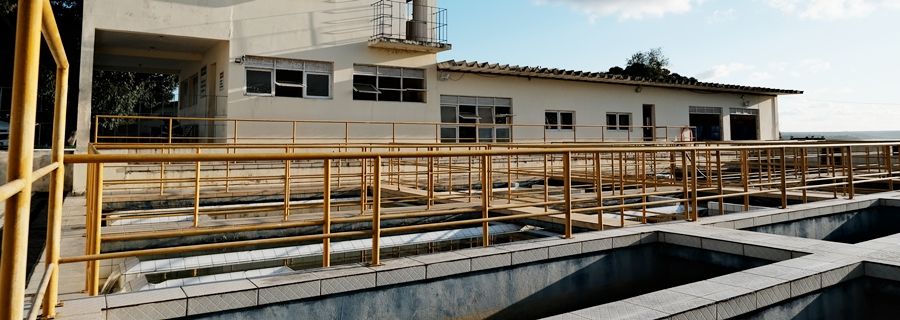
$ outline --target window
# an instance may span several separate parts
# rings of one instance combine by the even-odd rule
[[[354,69],[353,86],[353,100],[376,101],[411,102],[426,102],[425,70],[421,69],[360,65],[355,65]]]
[[[331,81],[333,70],[332,63],[302,60],[258,57],[244,57],[244,63],[246,70],[246,94],[253,95],[304,98],[331,98]]]
[[[442,95],[440,112],[442,125],[440,132],[442,142],[456,143],[495,142],[510,142],[511,136],[512,113],[511,99],[504,98],[459,96]]]
[[[574,111],[545,111],[545,130],[574,130]]]
[[[606,116],[607,131],[631,131],[631,121],[632,113],[607,113]]]

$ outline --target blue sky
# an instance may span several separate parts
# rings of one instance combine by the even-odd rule
[[[661,46],[671,62],[669,70],[705,81],[805,90],[807,94],[780,98],[781,131],[837,131],[900,130],[900,0],[443,0],[438,4],[449,11],[449,39],[455,48],[440,55],[439,59],[475,60],[523,65],[597,71],[604,71],[614,65],[624,66],[626,58],[637,51]]]

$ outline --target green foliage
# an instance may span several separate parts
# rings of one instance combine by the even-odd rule
[[[92,108],[94,114],[103,115],[133,115],[138,106],[142,106],[144,110],[151,110],[165,107],[173,98],[173,92],[177,85],[177,76],[173,75],[125,72],[99,70],[94,72],[94,78],[92,90]],[[119,120],[115,121],[111,120],[102,122],[104,129],[111,129],[128,122]]]
[[[671,81],[680,81],[697,82],[696,78],[688,78],[672,72],[667,68],[669,65],[669,60],[664,54],[661,48],[655,48],[644,52],[643,51],[634,53],[627,61],[626,69],[616,66],[609,69],[608,73],[613,74],[654,80]]]

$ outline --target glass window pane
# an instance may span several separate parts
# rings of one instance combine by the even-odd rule
[[[558,129],[558,113],[556,112],[545,112],[545,128],[548,129]]]
[[[619,129],[622,130],[628,130],[631,125],[631,123],[630,114],[620,114],[619,117]]]
[[[355,65],[354,68],[354,74],[375,75],[376,73],[376,67],[374,66],[359,65]]]
[[[510,136],[510,129],[508,128],[497,128],[495,131],[497,140],[499,143],[501,139],[507,139],[507,142]]]
[[[381,76],[383,77],[379,77],[378,82],[379,80],[378,88],[380,89],[384,88],[395,89],[401,89],[401,78],[397,77],[387,77]]]
[[[413,90],[403,91],[403,101],[406,102],[422,102],[422,103],[426,102],[426,92],[424,91]]]
[[[416,78],[423,79],[425,76],[425,71],[421,69],[403,69],[402,73],[404,78]]]
[[[574,114],[570,112],[561,112],[560,115],[560,121],[563,130],[569,130],[573,129],[574,121]]]
[[[378,101],[391,101],[400,102],[401,100],[402,95],[402,91],[398,90],[386,89],[382,89],[379,91],[383,92],[379,95]]]
[[[493,142],[493,128],[479,128],[478,132],[479,134],[479,142]]]
[[[247,80],[246,84],[247,88],[247,93],[260,94],[272,94],[271,79],[271,71],[247,70],[246,73]]]
[[[459,142],[462,143],[472,143],[476,142],[476,128],[474,127],[459,127],[458,131],[459,133]]]
[[[455,127],[442,127],[441,130],[441,141],[443,142],[447,142],[451,143],[456,142],[456,131],[457,131]]]
[[[455,123],[457,122],[457,118],[456,107],[454,106],[448,106],[446,105],[441,107],[441,122],[446,123]]]
[[[378,75],[387,76],[401,77],[402,73],[401,68],[389,67],[378,67]]]
[[[425,83],[424,79],[418,79],[404,78],[403,81],[403,89],[425,89]]]
[[[606,115],[606,120],[607,130],[617,130],[618,128],[616,127],[618,123],[617,116],[616,114],[611,114],[611,113]]]
[[[307,74],[307,95],[317,97],[330,97],[330,76],[321,74]]]
[[[285,97],[303,97],[303,88],[301,87],[303,84],[303,72],[294,70],[276,70],[275,73],[276,80],[275,95]]]
[[[478,110],[478,116],[482,119],[479,119],[479,123],[490,124],[494,124],[493,108],[489,107],[479,107]]]

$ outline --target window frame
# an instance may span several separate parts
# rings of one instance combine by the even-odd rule
[[[572,131],[576,130],[576,112],[573,110],[545,110],[545,120],[544,129],[547,131]],[[568,125],[564,125],[562,122],[562,114],[571,114],[572,124]],[[547,115],[551,113],[556,114],[556,124],[550,124],[546,123]]]
[[[620,131],[629,132],[633,131],[633,113],[629,112],[606,112],[606,131]],[[626,126],[621,125],[621,116],[627,116],[630,123]],[[609,124],[609,116],[614,114],[616,122],[615,124]]]
[[[461,138],[460,132],[462,128],[475,130],[476,134],[474,143],[511,143],[513,138],[513,129],[514,105],[512,98],[502,97],[469,96],[457,95],[440,95],[440,124],[439,140],[443,143],[469,143],[468,138]],[[483,118],[479,113],[481,108],[490,107],[492,123],[482,123]],[[443,120],[445,107],[448,111],[452,108],[453,122],[447,122]],[[455,133],[453,137],[444,137],[444,129],[451,130]],[[481,134],[478,130],[492,130],[489,138]],[[474,113],[461,112],[461,107],[474,108]],[[481,104],[478,99],[492,99],[490,104]],[[498,99],[508,100],[508,104],[497,104]],[[509,108],[505,113],[498,113],[497,108]],[[460,98],[467,98],[471,101],[460,102]],[[499,132],[505,133],[505,138],[499,137]],[[445,97],[452,98],[453,102],[445,101]],[[460,122],[461,119],[471,120],[473,122]],[[479,141],[488,139],[491,141]]]
[[[301,59],[269,58],[259,57],[262,59],[268,59],[273,62],[271,66],[245,66],[244,96],[258,96],[288,98],[311,99],[328,100],[333,99],[334,95],[333,70],[333,62]],[[249,92],[247,84],[247,71],[269,72],[270,82],[270,93],[265,93]],[[309,75],[323,75],[328,77],[328,96],[310,96],[308,93]],[[297,71],[302,73],[302,84],[294,84],[278,83],[276,80],[276,75],[279,70],[290,71]],[[280,96],[276,95],[276,86],[291,87],[302,88],[302,97]],[[332,65],[332,72],[306,70],[305,62],[327,63]],[[287,60],[304,63],[304,67],[300,69],[288,68],[277,68],[276,60]]]
[[[397,103],[427,103],[428,99],[428,91],[427,70],[423,68],[413,68],[394,66],[373,65],[367,64],[354,64],[352,81],[353,89],[352,93],[360,92],[375,95],[375,100],[365,99],[359,99],[352,97],[352,101],[394,102]],[[381,86],[381,77],[399,78],[399,88],[385,88]],[[412,79],[421,80],[423,85],[423,89],[405,89],[405,79]],[[421,92],[424,96],[421,101],[409,101],[405,100],[406,92]],[[382,100],[381,97],[386,91],[399,92],[400,101],[390,100]],[[365,83],[357,83],[355,79],[357,75],[375,77],[375,85]],[[369,92],[365,92],[355,89],[358,84],[368,85],[373,86],[377,93]],[[397,69],[400,75],[383,75],[380,71],[382,68],[387,69]],[[357,72],[357,67],[367,67],[374,68],[374,74]],[[408,75],[406,70],[415,70],[421,72],[422,77],[416,77]]]

